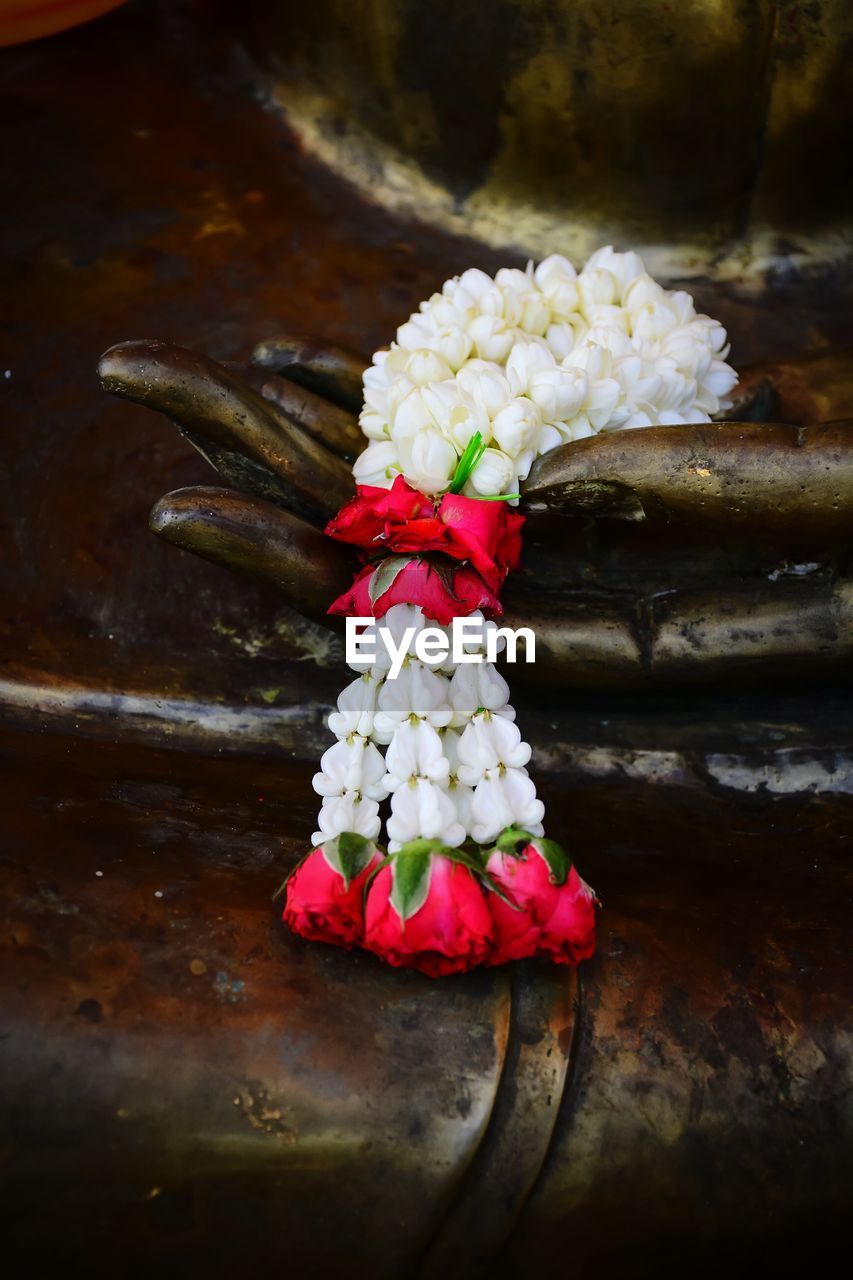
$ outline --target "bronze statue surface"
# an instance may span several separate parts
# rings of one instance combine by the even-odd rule
[[[102,351],[139,335],[197,353],[192,368],[253,392],[260,422],[295,421],[313,458],[312,410],[346,372],[329,348],[369,353],[443,277],[476,262],[487,269],[524,259],[374,206],[322,166],[256,95],[267,81],[239,48],[249,37],[183,8],[131,5],[94,25],[1,57],[11,183],[4,223],[5,404],[3,678],[3,961],[0,972],[5,1248],[18,1273],[65,1272],[257,1275],[285,1267],[313,1276],[513,1274],[549,1265],[571,1239],[573,1266],[660,1276],[814,1262],[842,1239],[851,982],[843,940],[851,816],[849,542],[831,495],[806,528],[673,528],[639,490],[645,521],[556,514],[542,519],[517,596],[528,611],[549,585],[548,611],[565,639],[524,708],[541,794],[576,843],[605,907],[599,953],[573,985],[532,964],[436,983],[301,943],[280,931],[272,895],[310,832],[309,761],[323,742],[322,715],[337,685],[338,640],[319,620],[337,558],[316,532],[317,513],[342,472],[333,463],[293,520],[277,487],[247,497],[239,477],[260,476],[193,392],[188,420],[175,400],[162,406],[219,461],[223,481],[165,419],[103,395],[93,371]],[[818,425],[850,417],[850,271],[835,260],[813,274],[793,258],[750,289],[703,266],[688,287],[730,329],[740,368],[755,367],[745,405],[769,421],[784,453],[796,438],[827,441],[839,466],[847,432]],[[320,335],[321,344],[298,360],[315,378],[305,390],[250,358],[279,333]],[[245,581],[147,534],[151,508],[160,533],[253,571]],[[352,404],[321,410],[345,456]],[[806,6],[773,6],[777,43]],[[735,622],[720,622],[721,583]]]

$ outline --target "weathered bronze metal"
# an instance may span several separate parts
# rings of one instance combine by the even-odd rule
[[[171,492],[153,506],[149,527],[165,540],[223,566],[259,580],[278,589],[287,603],[309,618],[329,623],[328,604],[344,591],[352,579],[352,558],[309,523],[258,498],[225,489],[198,486]]]
[[[356,413],[361,409],[363,401],[362,375],[368,362],[364,357],[340,347],[318,342],[312,338],[285,336],[257,344],[252,354],[253,363],[277,373],[284,373],[289,380],[324,395],[330,401]]]
[[[798,538],[853,539],[853,419],[846,422],[797,427],[777,424],[724,422],[705,426],[668,426],[637,432],[608,433],[557,448],[537,460],[522,487],[523,504],[530,510],[559,511],[566,514],[705,525],[737,534],[790,537],[795,527]]]
[[[237,486],[293,506],[298,513],[322,518],[342,504],[352,492],[351,474],[346,465],[300,426],[294,415],[280,412],[277,403],[264,398],[223,366],[197,354],[164,343],[140,341],[115,345],[100,359],[99,374],[103,389],[165,412],[209,462]],[[333,432],[339,419],[333,410],[328,417]]]
[[[342,655],[336,637],[282,604],[294,553],[319,543],[287,509],[233,490],[232,549],[249,554],[248,504],[284,565],[271,590],[146,534],[146,515],[167,493],[211,483],[210,467],[162,417],[100,394],[91,369],[119,334],[152,334],[241,364],[270,333],[320,333],[351,350],[370,353],[447,277],[474,263],[489,271],[525,260],[378,209],[321,168],[265,105],[263,78],[245,57],[245,8],[173,4],[136,4],[84,29],[2,55],[5,182],[0,293],[4,315],[1,641],[0,1080],[3,1260],[10,1275],[152,1276],[473,1277],[577,1273],[677,1278],[828,1270],[847,1245],[851,963],[845,940],[851,812],[850,669],[790,654],[845,642],[835,595],[850,579],[847,540],[744,537],[683,525],[531,515],[517,591],[523,617],[547,606],[569,640],[548,670],[576,673],[572,692],[523,690],[512,674],[540,793],[605,903],[599,951],[578,984],[532,965],[437,983],[288,937],[271,898],[314,826],[310,775],[329,740],[322,719],[340,686]],[[438,120],[432,167],[441,165],[450,107],[464,115],[469,133],[452,132],[454,170],[475,184],[488,112],[500,122],[491,137],[525,163],[507,227],[574,253],[576,225],[603,236],[602,202],[613,190],[622,248],[647,227],[666,262],[682,261],[698,305],[728,326],[738,367],[755,365],[763,419],[800,425],[851,417],[851,278],[843,263],[827,269],[830,229],[848,218],[845,12],[835,3],[629,7],[549,4],[395,5],[406,46],[370,42],[385,2],[331,9],[271,6],[298,70],[329,42],[314,71],[321,90],[340,70],[364,84],[381,52],[372,107],[410,137]],[[725,668],[726,648],[749,643],[734,626],[701,667],[692,641],[749,595],[779,610],[780,637],[754,632],[754,657]],[[676,637],[683,673],[649,692],[648,656],[671,611],[686,622],[691,599],[703,605]],[[512,109],[459,92],[485,70],[519,67],[539,42],[531,73],[512,77]],[[538,214],[528,195],[543,166],[527,137],[537,101],[551,153]],[[750,257],[740,231],[766,227],[770,258]],[[714,213],[714,259],[693,241]],[[822,626],[796,635],[798,599]],[[668,202],[655,210],[655,184],[677,171]],[[464,191],[455,196],[460,226],[474,226]],[[572,122],[570,91],[595,107]],[[483,38],[458,40],[461,25],[476,23]],[[586,49],[563,56],[586,23]],[[362,126],[341,113],[342,137]]]
[[[604,242],[641,248],[655,277],[682,278],[712,273],[719,279],[763,291],[771,276],[848,262],[853,192],[849,173],[840,163],[853,122],[846,53],[853,31],[853,11],[846,0],[760,0],[746,5],[727,0],[687,0],[675,5],[645,0],[519,0],[472,4],[433,0],[429,6],[374,0],[353,23],[349,0],[318,0],[296,21],[279,5],[251,0],[244,39],[269,74],[269,89],[302,143],[375,200],[491,244],[517,246],[537,258],[556,250],[581,261]]]
[[[844,844],[850,829],[849,796],[782,795],[643,776],[636,760],[566,792],[567,765],[541,779],[552,820],[570,831],[606,907],[599,951],[580,979],[532,963],[440,982],[385,969],[371,957],[306,944],[277,928],[269,895],[303,848],[292,832],[310,821],[310,765],[214,758],[107,742],[69,751],[67,738],[4,739],[5,910],[0,995],[5,1036],[0,1062],[0,1110],[5,1138],[4,1247],[12,1274],[43,1274],[60,1246],[67,1274],[143,1276],[171,1256],[220,1280],[252,1269],[331,1277],[499,1277],[552,1269],[568,1248],[584,1271],[625,1269],[675,1280],[700,1237],[709,1261],[722,1262],[736,1241],[739,1268],[819,1253],[842,1239],[847,1173],[837,1134],[846,1110],[848,954],[844,948]],[[820,830],[820,875],[811,865]]]

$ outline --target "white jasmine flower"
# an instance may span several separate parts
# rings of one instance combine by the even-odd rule
[[[557,360],[560,361],[570,354],[586,334],[588,327],[587,321],[579,313],[565,318],[558,323],[551,323],[546,332],[546,340],[551,348]]]
[[[711,347],[699,341],[694,334],[689,333],[686,328],[679,326],[669,332],[659,343],[660,363],[671,361],[675,368],[698,382],[702,380],[710,368],[714,356]]]
[[[425,386],[452,378],[452,371],[449,365],[437,351],[427,348],[414,350],[405,361],[404,371],[415,385]]]
[[[652,417],[647,413],[643,411],[636,411],[625,420],[621,427],[622,430],[626,430],[650,426],[654,425]]]
[[[359,425],[365,436],[374,441],[387,441],[390,436],[390,428],[387,415],[366,408],[361,411],[359,418]]]
[[[394,478],[401,470],[397,448],[392,441],[372,441],[356,460],[353,466],[353,476],[357,484],[390,488]]]
[[[586,414],[577,415],[571,422],[560,424],[560,431],[562,439],[568,443],[577,441],[598,434]]]
[[[364,737],[371,737],[373,731],[378,692],[382,682],[368,672],[354,680],[343,689],[337,700],[337,711],[330,714],[328,720],[329,727],[337,738],[346,738],[352,734],[358,734]]]
[[[543,834],[541,825],[544,814],[544,804],[537,798],[534,784],[524,770],[500,768],[486,771],[482,779],[476,786],[471,804],[471,835],[479,843],[486,844],[492,841],[508,826],[517,826],[536,835]]]
[[[584,269],[576,280],[579,294],[579,310],[588,317],[592,309],[600,305],[609,305],[614,303],[618,295],[619,289],[616,279],[608,270],[596,267],[588,270]]]
[[[579,294],[575,270],[571,263],[563,257],[555,254],[543,260],[535,270],[534,279],[550,309],[552,320],[560,320],[571,315],[579,310]]]
[[[519,299],[511,292],[503,289],[493,283],[488,290],[484,291],[478,299],[478,310],[481,315],[495,317],[503,320],[509,327],[514,327],[519,323],[521,309]]]
[[[711,362],[710,370],[703,379],[701,389],[722,401],[733,388],[737,381],[737,376],[733,369],[721,360],[716,359]]]
[[[448,696],[453,715],[448,722],[451,726],[464,726],[479,709],[486,709],[493,712],[505,712],[511,720],[515,718],[515,711],[508,706],[509,688],[506,681],[490,662],[463,664],[457,667],[450,681]]]
[[[412,435],[395,441],[398,451],[399,467],[410,484],[427,494],[439,493],[447,488],[455,470],[458,459],[456,448],[435,426],[425,426]]]
[[[354,734],[337,742],[326,751],[321,759],[321,772],[314,776],[313,787],[320,796],[339,796],[349,791],[357,792],[371,799],[379,801],[388,795],[389,787],[385,782],[385,761],[375,746],[360,735]]]
[[[660,339],[677,326],[678,322],[678,316],[674,309],[664,300],[654,302],[650,301],[643,304],[631,312],[631,324],[633,336],[638,339]]]
[[[585,265],[584,272],[600,268],[606,269],[617,281],[617,298],[621,300],[627,287],[639,276],[645,275],[645,268],[641,256],[635,252],[616,253],[610,245],[595,251]]]
[[[449,781],[450,766],[444,751],[442,739],[433,727],[425,721],[420,720],[413,722],[406,720],[396,728],[385,758],[386,773],[384,777],[384,783],[388,791],[394,791],[412,778],[419,777],[443,785]]]
[[[396,851],[401,845],[417,838],[438,839],[450,847],[456,847],[464,841],[466,833],[458,818],[456,806],[446,790],[425,779],[413,779],[393,792],[391,799],[391,813],[387,822],[390,852]]]
[[[505,453],[515,456],[531,444],[537,435],[542,425],[542,416],[536,405],[529,398],[519,396],[510,401],[495,417],[492,426],[493,438]]]
[[[514,342],[513,331],[502,318],[489,315],[480,315],[471,324],[468,331],[478,357],[503,364],[508,356]]]
[[[472,337],[463,329],[456,327],[447,327],[437,331],[432,342],[433,349],[442,357],[454,372],[459,370],[471,354],[473,347]]]
[[[354,832],[374,841],[379,835],[381,825],[377,801],[360,797],[357,792],[347,792],[340,796],[331,797],[325,800],[318,816],[318,830],[312,834],[312,844],[316,846],[345,832]]]
[[[531,267],[526,272],[516,268],[500,268],[495,276],[495,283],[502,289],[521,294],[527,294],[534,282],[534,275]]]
[[[705,315],[699,315],[684,326],[685,333],[695,334],[699,340],[708,344],[713,352],[721,359],[725,359],[728,353],[727,336],[725,328],[718,322]]]
[[[666,293],[662,286],[646,273],[635,278],[625,290],[622,300],[622,305],[632,315],[641,308],[651,304],[655,305],[665,301]]]
[[[546,297],[552,296],[553,292],[565,283],[575,281],[577,274],[575,268],[569,260],[558,254],[553,254],[540,262],[534,271],[534,281]],[[599,265],[590,261],[589,265]]]
[[[513,396],[525,395],[529,389],[533,375],[542,370],[552,370],[556,368],[555,356],[544,339],[536,340],[523,339],[515,342],[509,354],[506,365],[506,374],[510,389]]]
[[[434,349],[437,327],[428,315],[418,314],[411,316],[409,321],[399,327],[396,336],[396,340],[399,346],[405,349],[413,351],[422,348]]]
[[[417,660],[409,660],[396,677],[386,679],[379,690],[378,705],[373,724],[373,738],[382,745],[390,743],[398,726],[411,716],[425,720],[434,728],[441,728],[450,723],[453,713],[449,698],[449,680]]]
[[[530,761],[531,747],[521,740],[520,732],[516,724],[499,716],[492,716],[488,711],[474,715],[464,730],[458,744],[458,760],[457,777],[464,784],[475,786],[482,778],[487,770],[497,769],[501,765],[514,768],[522,768]]]
[[[437,426],[445,436],[449,436],[450,421],[454,412],[462,403],[461,393],[454,379],[437,382],[422,389],[422,399],[433,424]]]
[[[492,287],[493,279],[483,271],[475,268],[471,268],[462,273],[458,280],[458,285],[477,301],[485,291]]]
[[[634,354],[635,347],[626,329],[611,324],[595,322],[585,334],[579,349],[592,354],[595,350],[606,351],[612,358],[628,357]],[[627,313],[621,312],[622,317]]]
[[[669,293],[668,298],[669,305],[674,309],[678,317],[680,324],[685,324],[696,318],[696,312],[692,297],[685,291],[674,291]]]
[[[515,473],[512,459],[500,449],[487,448],[473,470],[465,487],[465,493],[472,496],[500,494],[509,491]]]
[[[588,381],[584,371],[576,368],[565,369],[556,368],[540,369],[531,375],[528,395],[539,410],[546,424],[571,419],[579,411],[588,393]],[[543,437],[537,452],[545,452],[549,446]]]
[[[737,377],[725,362],[728,350],[725,328],[710,317],[696,314],[691,296],[682,290],[668,291],[648,275],[639,256],[606,246],[594,253],[578,276],[569,260],[554,254],[535,267],[500,269],[493,278],[477,268],[447,282],[400,329],[390,352],[378,352],[365,376],[364,433],[377,447],[393,443],[397,451],[373,452],[359,464],[358,479],[388,485],[401,467],[409,480],[434,492],[448,482],[456,463],[429,428],[435,428],[459,457],[476,432],[493,447],[466,486],[466,493],[487,495],[504,492],[528,472],[535,457],[560,442],[577,440],[598,432],[682,420],[699,422],[724,409]],[[523,397],[538,410],[542,426],[519,422],[518,406],[509,407]],[[401,459],[403,438],[412,441]],[[430,395],[410,398],[419,388]],[[414,439],[424,433],[416,455]],[[498,434],[488,425],[500,420]]]
[[[436,426],[426,398],[428,388],[414,387],[401,401],[391,418],[391,437],[397,443],[404,439],[414,436],[423,429]]]
[[[459,389],[469,402],[483,409],[489,419],[493,418],[511,397],[510,383],[502,370],[492,362],[478,359],[473,359],[460,369],[456,379]]]
[[[552,310],[541,295],[535,292],[529,292],[519,297],[517,317],[514,323],[527,334],[538,336],[543,336],[552,320]]]
[[[607,427],[622,425],[631,411],[626,405],[624,392],[617,381],[611,378],[603,378],[591,383],[583,411],[587,420],[594,431],[599,431]]]

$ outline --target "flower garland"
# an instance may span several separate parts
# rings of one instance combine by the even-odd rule
[[[595,253],[580,273],[558,255],[526,270],[469,271],[449,282],[400,328],[390,350],[377,353],[364,376],[365,404],[359,421],[370,442],[353,467],[358,493],[327,526],[327,534],[359,548],[364,562],[350,589],[330,606],[329,612],[382,621],[406,656],[397,674],[380,644],[374,662],[353,661],[356,678],[343,690],[327,724],[337,740],[324,754],[313,785],[322,802],[312,849],[287,881],[284,920],[303,937],[371,950],[392,965],[414,967],[433,977],[537,954],[573,965],[594,951],[595,898],[559,845],[544,837],[544,808],[526,768],[532,750],[521,738],[505,680],[490,661],[428,664],[415,653],[419,633],[474,615],[493,628],[503,581],[519,560],[524,517],[514,510],[515,488],[538,455],[551,448],[601,431],[710,420],[736,382],[722,325],[696,312],[689,294],[664,290],[645,273],[638,254]],[[380,847],[380,805],[387,800],[386,847]]]

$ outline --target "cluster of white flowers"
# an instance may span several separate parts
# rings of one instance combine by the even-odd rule
[[[456,848],[468,838],[488,844],[507,826],[515,825],[541,836],[544,809],[525,767],[530,757],[530,747],[520,739],[506,681],[490,662],[454,664],[451,658],[439,669],[425,665],[413,655],[417,633],[431,625],[417,606],[396,605],[381,619],[399,645],[408,627],[415,630],[400,674],[391,679],[384,647],[378,644],[376,664],[351,664],[361,674],[343,690],[328,723],[338,740],[324,755],[313,788],[323,798],[314,845],[350,830],[376,840],[381,830],[379,803],[390,795],[390,813],[386,822],[389,852],[416,838],[436,839]]]
[[[364,408],[359,422],[370,443],[354,465],[358,483],[389,486],[398,473],[427,494],[445,490],[469,441],[478,431],[487,446],[464,489],[472,496],[510,493],[528,473],[535,457],[557,445],[606,431],[670,424],[706,422],[723,409],[738,376],[725,361],[728,351],[725,328],[709,317],[697,314],[689,293],[665,290],[647,274],[638,253],[615,253],[609,246],[594,253],[579,274],[567,259],[555,254],[527,271],[505,268],[492,277],[474,268],[447,282],[399,330],[390,350],[377,352],[364,376]]]

